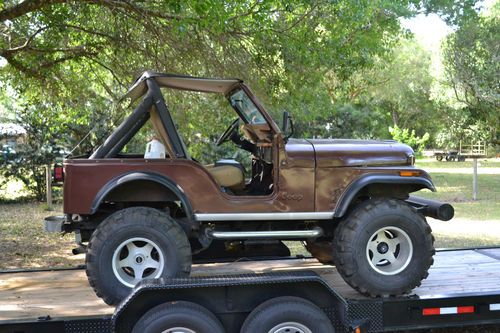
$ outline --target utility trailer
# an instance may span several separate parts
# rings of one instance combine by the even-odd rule
[[[434,150],[433,153],[437,161],[442,161],[443,159],[447,161],[455,161],[462,162],[469,158],[475,159],[479,158],[483,158],[487,157],[487,147],[486,142],[473,142],[466,144],[461,142],[460,140],[458,149],[446,150]]]
[[[239,332],[244,322],[268,300],[280,297],[312,303],[318,312],[329,319],[334,332],[375,332],[473,325],[487,325],[482,332],[497,332],[496,325],[500,326],[500,248],[480,248],[461,250],[440,250],[435,256],[435,264],[431,267],[429,277],[410,295],[387,298],[369,298],[361,295],[348,286],[333,267],[322,265],[312,258],[294,258],[270,260],[207,263],[193,265],[192,278],[145,280],[115,309],[107,305],[99,299],[88,285],[83,268],[53,271],[21,271],[0,273],[0,333],[89,332],[130,332],[145,313],[163,303],[176,304],[190,302],[203,307],[223,325],[225,332]],[[271,332],[297,332],[310,332],[292,321],[288,321]],[[280,308],[275,306],[266,312],[269,317]],[[180,328],[178,332],[193,332]]]

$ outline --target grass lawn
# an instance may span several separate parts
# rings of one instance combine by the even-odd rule
[[[500,220],[500,159],[481,160],[478,172],[478,197],[476,201],[472,200],[472,161],[458,162],[417,161],[416,165],[430,173],[438,192],[432,192],[425,190],[415,194],[426,198],[450,202],[455,208],[455,218],[462,219],[466,219],[471,221]]]
[[[436,238],[436,247],[441,248],[471,247],[482,246],[500,246],[500,160],[496,159],[479,161],[478,178],[478,197],[476,201],[472,200],[472,161],[456,162],[417,161],[417,166],[429,172],[437,188],[437,192],[431,192],[426,190],[416,193],[416,195],[431,199],[449,202],[455,207],[455,218],[448,222],[437,221],[432,219],[428,219]]]
[[[43,219],[49,215],[56,215],[61,214],[61,206],[56,206],[54,211],[48,212],[44,210],[45,205],[36,203],[15,203],[11,204],[0,204],[0,269],[30,268],[45,267],[65,267],[83,264],[83,256],[73,256],[70,250],[75,247],[74,236],[70,234],[63,236],[58,234],[48,233],[44,231]]]
[[[430,168],[428,169],[439,168],[455,169],[462,168],[468,168],[472,169],[473,165],[473,159],[468,159],[462,162],[449,162],[443,161],[439,162],[434,159],[420,159],[416,161],[416,165],[421,168],[425,169]],[[478,159],[478,168],[500,168],[500,159],[496,158],[491,158],[489,159]]]
[[[445,201],[451,203],[455,208],[455,217],[472,221],[483,220],[500,220],[500,174],[478,174],[478,197],[476,201],[472,200],[472,174],[433,172],[431,168],[426,168],[430,173],[437,190],[437,192],[432,192],[425,190],[419,191],[416,195],[431,199]]]

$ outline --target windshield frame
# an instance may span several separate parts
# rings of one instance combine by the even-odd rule
[[[252,98],[246,91],[243,87],[238,87],[232,90],[227,94],[227,98],[231,106],[237,113],[244,123],[254,125],[269,124],[268,120],[255,102]],[[233,100],[233,96],[240,93],[241,93],[245,104],[249,107],[243,107],[241,106]],[[257,116],[258,121],[254,121],[254,120]],[[254,114],[254,116],[251,115]]]

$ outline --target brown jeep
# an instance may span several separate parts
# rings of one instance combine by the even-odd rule
[[[453,215],[453,208],[447,204],[411,197],[410,193],[423,189],[435,190],[429,174],[414,167],[414,153],[410,147],[393,141],[372,141],[317,139],[292,139],[293,123],[285,111],[281,130],[245,84],[239,79],[214,79],[145,72],[124,96],[133,102],[139,100],[135,109],[91,156],[67,159],[64,164],[64,217],[50,217],[46,219],[46,230],[58,232],[75,232],[79,247],[74,252],[86,252],[87,278],[97,294],[110,304],[120,301],[139,280],[149,278],[189,275],[193,256],[218,257],[222,252],[241,251],[246,247],[260,254],[265,247],[283,255],[282,240],[301,240],[312,254],[322,262],[335,264],[342,277],[353,287],[365,295],[382,296],[404,293],[419,285],[433,262],[433,237],[424,215],[448,221]],[[217,146],[229,140],[252,155],[251,170],[247,173],[242,165],[234,160],[222,160],[210,165],[203,165],[192,159],[175,125],[161,92],[161,88],[223,94],[237,116],[217,141]],[[122,154],[123,148],[149,120],[165,150],[165,158],[145,158],[141,155]]]

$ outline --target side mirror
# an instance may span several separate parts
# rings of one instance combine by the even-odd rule
[[[288,111],[283,111],[282,129],[283,132],[286,136],[286,134],[288,130],[290,116]]]
[[[282,129],[285,140],[285,142],[287,142],[289,138],[293,135],[294,131],[293,122],[289,112],[285,111],[283,113],[283,118]],[[288,133],[289,129],[290,126],[290,133]]]

